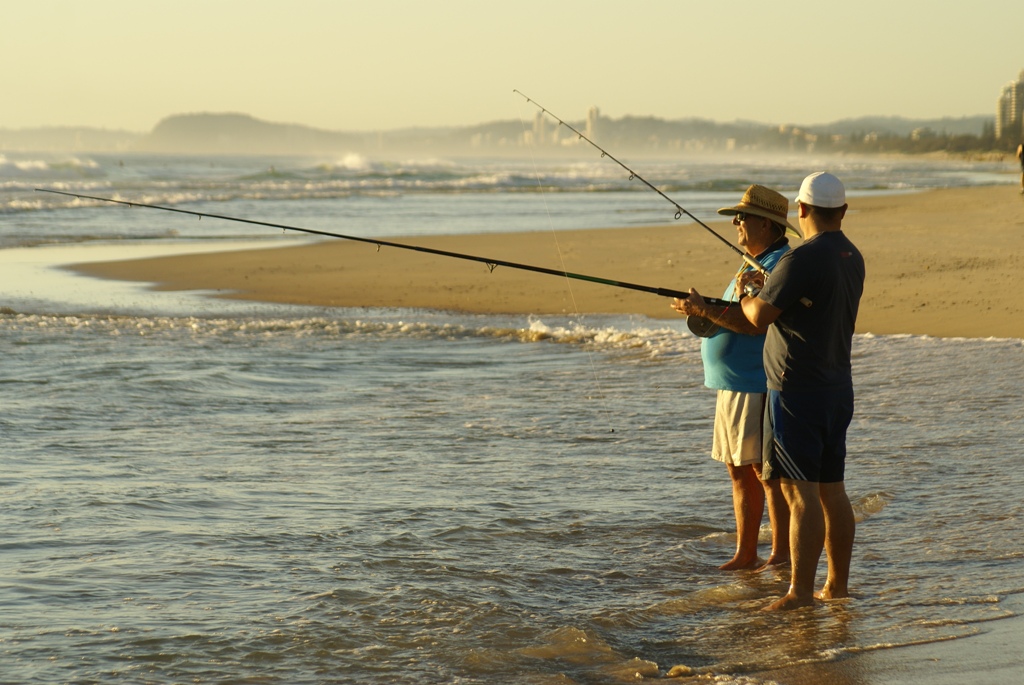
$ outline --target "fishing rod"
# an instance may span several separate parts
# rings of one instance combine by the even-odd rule
[[[582,139],[601,152],[602,156],[609,158],[629,173],[629,180],[638,180],[672,204],[677,210],[675,217],[678,221],[684,214],[742,257],[743,261],[768,279],[769,271],[753,257],[741,250],[663,192],[574,127],[563,120],[546,108],[517,89],[513,91],[535,106],[543,113],[551,117],[561,125],[566,127]],[[813,302],[804,296],[800,301],[805,307],[811,307]],[[758,289],[752,291],[748,290],[748,294],[754,294]],[[708,298],[704,299],[710,303],[716,304]]]
[[[527,102],[534,105],[543,113],[553,118],[558,124],[567,128],[599,151],[603,157],[607,157],[629,173],[629,180],[638,180],[673,205],[676,209],[675,220],[680,219],[683,215],[687,216],[731,249],[740,255],[744,261],[754,269],[767,277],[769,273],[766,268],[755,259],[738,248],[731,242],[719,234],[702,221],[632,169],[589,138],[584,134],[543,106],[517,89],[512,91],[524,98]]]
[[[499,266],[634,290],[652,293],[660,296],[684,299],[689,297],[689,293],[675,290],[631,283],[531,265],[396,242],[350,235],[277,223],[195,211],[172,207],[100,197],[42,188],[36,188],[36,192],[44,192],[72,197],[122,205],[160,210],[195,216],[199,218],[210,218],[262,226],[377,245],[378,252],[383,246],[484,263],[491,273]],[[710,304],[725,306],[732,304],[730,301],[713,298],[703,298]]]

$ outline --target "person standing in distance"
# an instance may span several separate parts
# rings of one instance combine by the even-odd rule
[[[792,575],[789,591],[767,609],[791,609],[812,605],[815,599],[847,598],[850,568],[856,525],[852,508],[845,489],[846,435],[854,410],[851,358],[852,339],[865,277],[865,263],[859,251],[841,230],[847,207],[844,184],[832,174],[820,171],[804,178],[797,199],[797,214],[805,242],[782,257],[758,294],[740,299],[745,318],[757,327],[769,326],[764,354],[773,442],[765,461],[762,478],[779,479],[791,514],[790,540]],[[815,571],[824,548],[829,570],[822,590],[814,595]],[[759,282],[756,278],[746,277],[740,283]]]
[[[1018,145],[1016,156],[1021,166],[1021,188],[1020,193],[1024,195],[1024,143]]]
[[[711,458],[726,463],[732,484],[732,497],[737,529],[736,551],[733,558],[721,566],[721,570],[741,570],[783,564],[789,562],[788,511],[778,481],[761,481],[763,447],[771,437],[765,412],[767,391],[763,360],[766,327],[756,327],[747,321],[739,307],[711,306],[692,288],[688,298],[673,300],[672,308],[687,316],[692,331],[697,318],[705,335],[700,345],[706,386],[717,391]],[[787,220],[789,201],[777,192],[760,185],[751,185],[738,205],[717,210],[719,214],[731,216],[737,229],[739,245],[769,272],[788,249],[787,231],[799,238],[799,232]],[[772,550],[766,562],[757,553],[759,533],[766,502],[772,534]],[[722,297],[733,302],[739,301],[738,279],[752,267],[744,263]]]

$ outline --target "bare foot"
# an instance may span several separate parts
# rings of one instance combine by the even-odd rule
[[[791,559],[787,556],[783,557],[773,555],[761,566],[755,570],[758,572],[762,572],[777,567],[781,567],[789,564]]]
[[[777,600],[763,609],[765,611],[780,611],[796,609],[814,605],[814,596],[800,597],[790,593]]]
[[[756,555],[752,557],[742,557],[738,555],[731,560],[720,566],[719,570],[729,571],[740,570],[747,570],[759,568],[764,562]]]
[[[822,600],[830,600],[847,598],[850,596],[847,588],[840,589],[826,585],[821,591],[815,594],[815,598]]]

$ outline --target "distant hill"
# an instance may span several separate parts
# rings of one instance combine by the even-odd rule
[[[903,136],[909,135],[916,130],[927,128],[938,133],[945,133],[951,135],[981,135],[986,124],[994,126],[995,116],[983,115],[976,115],[967,117],[955,118],[948,117],[928,120],[922,119],[910,119],[899,117],[865,117],[845,119],[826,124],[806,126],[807,129],[826,134],[847,135],[870,132]]]
[[[342,151],[362,144],[364,136],[322,130],[295,124],[279,124],[263,121],[247,115],[230,113],[221,114],[201,113],[169,116],[158,123],[151,133],[137,140],[133,146],[139,151],[210,154],[304,154],[327,151]]]

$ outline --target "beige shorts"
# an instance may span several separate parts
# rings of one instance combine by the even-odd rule
[[[766,394],[718,390],[713,438],[712,456],[715,460],[736,466],[759,463],[762,461],[763,445],[770,444],[771,431],[766,412]]]

